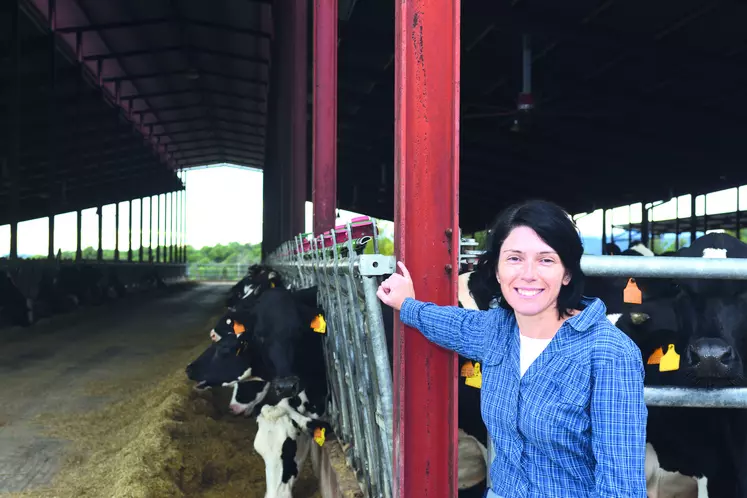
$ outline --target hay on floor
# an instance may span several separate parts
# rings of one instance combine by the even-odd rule
[[[20,498],[85,497],[137,498],[188,497],[263,498],[265,489],[264,461],[252,448],[257,426],[255,421],[228,414],[226,393],[212,392],[196,393],[184,375],[182,362],[177,371],[173,356],[167,377],[153,375],[163,365],[141,369],[135,376],[141,380],[92,386],[90,390],[100,394],[120,389],[120,401],[111,402],[102,409],[84,414],[47,415],[40,420],[44,433],[71,442],[66,460],[51,487],[12,495]],[[308,458],[294,489],[294,498],[322,498]],[[194,356],[194,351],[182,356],[186,359]]]

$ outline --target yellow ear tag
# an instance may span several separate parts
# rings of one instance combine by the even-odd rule
[[[461,370],[461,377],[472,377],[474,374],[474,367],[472,362],[471,361],[467,361],[462,365]]]
[[[465,379],[465,384],[472,387],[480,389],[482,381],[482,376],[480,368],[480,362],[475,362],[473,371],[471,375]]]
[[[624,302],[632,304],[642,304],[642,294],[635,281],[633,278],[630,278],[624,291]]]
[[[647,364],[651,365],[656,364],[660,364],[662,356],[663,356],[663,352],[662,348],[657,348],[649,357],[647,361]]]
[[[245,328],[244,325],[238,322],[234,321],[233,328],[235,335],[239,336],[240,335],[245,332]]]
[[[325,334],[326,332],[326,322],[323,316],[319,313],[311,322],[310,326],[314,331],[318,333]]]
[[[663,355],[660,361],[659,366],[659,370],[662,372],[671,371],[675,371],[679,369],[680,361],[680,355],[675,351],[674,344],[669,344],[668,347],[667,353]]]
[[[314,440],[319,446],[323,446],[323,445],[325,441],[325,435],[326,429],[324,428],[316,428],[314,432]]]
[[[275,288],[275,284],[274,282],[270,282],[270,288]]]

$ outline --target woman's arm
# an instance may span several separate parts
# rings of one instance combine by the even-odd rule
[[[432,303],[418,301],[412,298],[407,298],[403,301],[400,313],[400,318],[403,323],[419,330],[428,340],[473,360],[482,360],[485,346],[485,337],[488,332],[500,326],[499,322],[505,311],[501,309],[487,311],[469,310],[454,306],[438,306]]]
[[[596,490],[596,498],[646,498],[645,459],[647,409],[644,401],[643,390],[644,371],[641,357],[626,351],[615,358],[603,360],[595,369],[591,400],[592,446],[597,463],[595,472]]]

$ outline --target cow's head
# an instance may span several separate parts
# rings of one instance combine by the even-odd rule
[[[682,359],[688,380],[695,386],[716,387],[745,386],[744,359],[747,355],[747,299],[744,295],[722,296],[711,296],[689,295],[683,296],[684,304],[678,307],[678,312],[681,316],[681,325],[687,337],[687,343],[683,350]]]
[[[283,397],[291,397],[298,394],[301,388],[301,377],[308,359],[303,356],[308,351],[314,348],[315,342],[320,340],[320,336],[312,330],[311,325],[317,315],[322,313],[319,308],[310,306],[291,292],[283,288],[274,288],[267,291],[259,297],[252,311],[254,319],[252,341],[259,357],[254,375],[271,381],[273,394]]]
[[[681,355],[686,345],[686,338],[683,334],[678,316],[675,310],[675,299],[668,297],[644,302],[643,304],[630,306],[621,314],[608,315],[609,320],[631,338],[641,351],[642,359],[645,366],[647,383],[657,385],[679,385],[683,383],[682,378],[683,370],[681,364],[677,362],[677,355]]]
[[[266,404],[257,419],[258,429],[254,442],[254,448],[263,458],[266,470],[266,497],[281,498],[292,498],[292,489],[303,465],[311,444],[323,445],[332,428],[325,422],[308,416],[293,407],[290,399],[286,398],[276,404]]]
[[[200,389],[234,384],[252,377],[252,370],[253,356],[250,342],[243,338],[244,333],[238,334],[231,332],[219,332],[213,329],[210,333],[212,344],[196,359],[186,367],[186,373],[189,379],[198,382],[196,387]]]

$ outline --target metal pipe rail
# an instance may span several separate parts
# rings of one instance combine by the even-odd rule
[[[609,277],[630,276],[650,278],[707,278],[718,279],[747,280],[747,259],[735,258],[662,257],[609,256],[583,255],[581,261],[581,268],[584,274],[591,276]]]
[[[330,418],[340,439],[351,444],[346,456],[348,463],[358,472],[359,483],[368,498],[392,498],[392,421],[393,401],[391,368],[384,327],[381,306],[376,294],[380,275],[395,272],[395,257],[377,254],[363,255],[357,253],[354,246],[358,241],[353,239],[352,227],[349,222],[346,226],[347,241],[337,244],[335,229],[331,231],[332,245],[325,244],[324,235],[311,239],[311,244],[305,244],[302,235],[282,245],[267,258],[267,262],[294,288],[307,288],[314,285],[318,286],[318,298],[326,313],[327,330],[323,345],[329,388],[331,395],[329,410]],[[373,251],[378,251],[377,234],[373,223]]]
[[[669,387],[644,387],[644,398],[647,406],[670,407],[711,408],[739,408],[744,409],[747,405],[747,388],[691,388]]]

